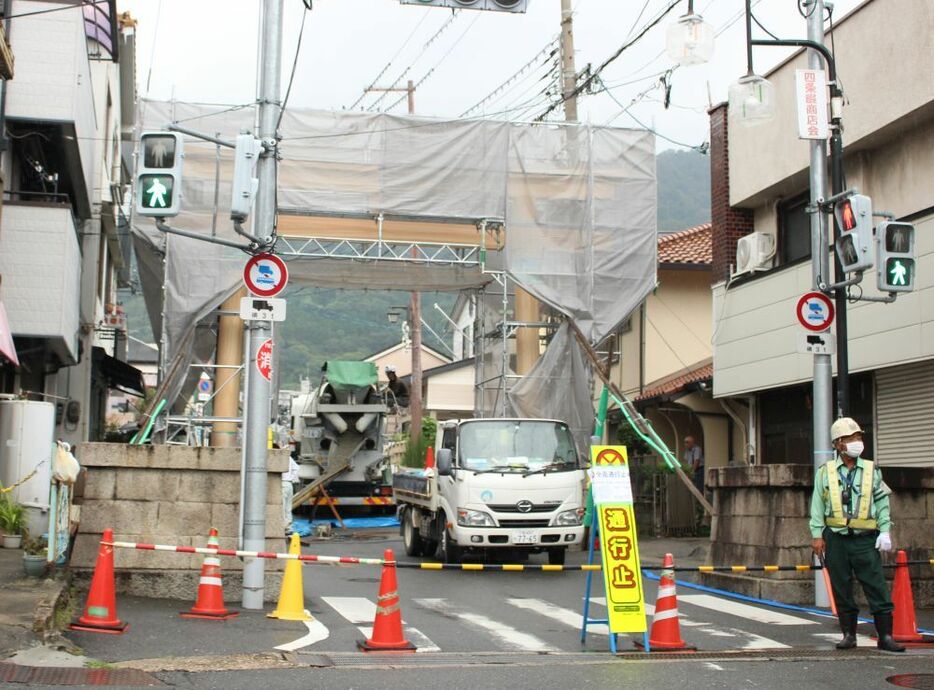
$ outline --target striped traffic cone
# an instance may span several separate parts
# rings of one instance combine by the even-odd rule
[[[129,625],[118,619],[116,614],[113,543],[114,539],[112,529],[105,529],[103,534],[83,615],[69,625],[69,629],[79,631],[112,634],[123,634]]]
[[[905,550],[898,550],[896,556],[896,567],[894,581],[892,589],[892,600],[894,604],[893,619],[893,636],[896,641],[907,647],[931,647],[934,643],[934,639],[920,634],[917,629],[915,608],[910,577],[908,570],[908,559]]]
[[[654,615],[649,640],[651,650],[687,650],[692,651],[697,648],[687,645],[681,638],[678,615],[673,556],[668,552],[664,558],[658,590]]]
[[[196,601],[193,607],[189,611],[179,614],[184,618],[194,618],[212,620],[226,620],[238,616],[240,612],[227,610],[224,605],[220,561],[217,556],[205,556],[201,571]],[[217,550],[219,547],[217,530],[212,528],[209,534],[207,548]]]
[[[384,553],[384,561],[373,630],[371,638],[359,641],[358,646],[363,651],[415,651],[417,647],[404,638],[396,574],[396,564],[392,549],[387,549]]]

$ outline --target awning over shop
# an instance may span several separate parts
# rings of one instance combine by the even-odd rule
[[[0,301],[0,355],[1,355],[15,365],[18,366],[19,362],[14,345],[12,332],[8,321],[4,305]]]
[[[116,389],[135,396],[144,397],[145,389],[142,372],[122,361],[108,355],[103,348],[94,347],[92,357],[92,367],[107,382],[109,387]]]

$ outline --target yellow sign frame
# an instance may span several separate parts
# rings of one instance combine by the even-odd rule
[[[600,537],[602,562],[607,605],[609,629],[611,633],[646,632],[645,596],[643,589],[634,509],[631,502],[596,503],[597,521]],[[618,480],[628,479],[628,454],[625,446],[591,446],[592,467],[599,468],[625,467],[625,472],[614,478]],[[613,480],[613,476],[607,476],[606,480]]]

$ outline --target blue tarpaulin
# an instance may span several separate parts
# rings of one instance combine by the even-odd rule
[[[381,516],[373,517],[343,518],[344,526],[348,529],[366,529],[399,527],[400,523],[395,516]],[[292,526],[293,531],[301,536],[310,536],[313,532],[315,526],[321,524],[330,524],[335,528],[341,528],[336,518],[325,518],[312,520],[294,516]]]

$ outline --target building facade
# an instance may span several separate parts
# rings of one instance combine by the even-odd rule
[[[927,34],[934,23],[934,5],[927,0],[868,0],[834,26],[837,68],[848,102],[843,112],[845,183],[872,198],[874,211],[886,211],[916,227],[917,287],[891,304],[859,302],[849,304],[850,413],[867,431],[868,450],[881,465],[934,466],[924,440],[934,409],[934,87],[928,68],[934,59],[934,45]],[[806,56],[800,50],[766,76],[776,89],[777,113],[770,123],[745,127],[729,121],[725,105],[711,110],[713,253],[713,385],[715,397],[745,401],[755,428],[753,461],[764,463],[811,463],[811,355],[797,352],[798,326],[794,312],[798,298],[812,288],[808,202],[808,142],[796,139],[795,70],[806,68]],[[763,234],[775,251],[754,272],[736,273],[738,239],[752,231]],[[875,269],[868,271],[860,285],[850,289],[851,296],[883,297],[876,288]]]
[[[117,17],[115,0],[90,5],[14,0],[11,13],[18,16],[9,35],[17,61],[17,79],[7,85],[3,116],[10,145],[2,154],[5,202],[0,227],[0,273],[3,277],[3,300],[19,357],[19,367],[7,367],[2,391],[57,404],[55,436],[73,442],[99,438],[104,429],[109,389],[120,389],[142,396],[143,386],[139,372],[126,364],[126,327],[115,297],[117,287],[129,285],[130,241],[123,208],[131,178],[135,89],[134,22],[128,17]]]

